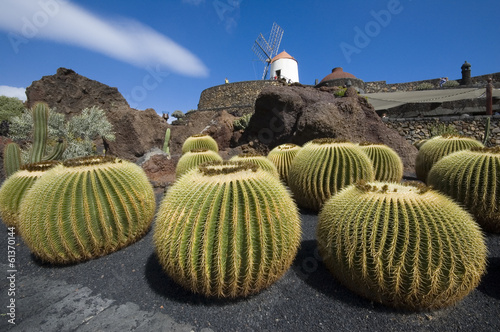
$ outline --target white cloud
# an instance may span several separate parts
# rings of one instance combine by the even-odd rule
[[[14,87],[2,85],[0,85],[0,96],[15,97],[25,102],[27,98],[25,92],[25,88],[19,87]]]
[[[204,77],[208,75],[208,70],[201,60],[189,51],[166,36],[139,22],[134,20],[123,19],[119,21],[100,17],[66,0],[2,0],[2,9],[0,13],[0,29],[10,32],[8,36],[14,49],[19,48],[20,44],[29,42],[32,38],[47,39],[62,43],[71,44],[98,52],[127,63],[142,67],[148,65],[155,66],[160,65],[168,70],[189,76]]]

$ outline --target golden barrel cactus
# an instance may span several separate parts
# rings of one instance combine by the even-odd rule
[[[338,280],[353,291],[373,301],[396,307],[414,310],[435,309],[451,305],[462,299],[478,285],[486,269],[487,250],[484,238],[480,228],[469,213],[448,197],[423,185],[371,182],[373,183],[360,183],[347,187],[329,200],[321,211],[317,228],[317,238],[319,250],[327,267]]]
[[[176,169],[176,177],[178,178],[185,173],[201,164],[205,162],[212,161],[223,161],[222,157],[216,152],[212,150],[202,149],[196,149],[187,152],[181,156],[177,164]]]
[[[264,170],[276,177],[279,178],[279,174],[277,169],[273,162],[266,157],[258,153],[249,152],[245,152],[238,155],[234,156],[229,160],[234,161],[247,161],[252,162],[256,164]]]
[[[328,138],[322,138],[313,140],[305,144],[297,154],[291,163],[288,179],[288,184],[299,206],[319,211],[324,202],[339,190],[361,179],[368,181],[372,181],[374,177],[372,162],[360,147],[350,142]]]
[[[183,154],[189,151],[194,150],[201,150],[205,149],[214,151],[218,153],[218,144],[210,135],[206,134],[198,134],[188,137],[184,142],[182,148],[182,152]]]
[[[440,136],[437,136],[425,142],[419,149],[416,159],[415,169],[417,178],[426,183],[428,174],[434,164],[442,158],[454,152],[470,149],[474,147],[483,147],[482,143],[472,138],[456,135],[444,135]]]
[[[428,176],[428,181],[430,185],[459,202],[469,210],[474,216],[477,222],[488,232],[500,233],[500,147],[494,147],[492,148],[473,148],[469,150],[460,151],[449,155],[438,161],[432,168]]]
[[[301,239],[301,227],[297,208],[284,186],[279,180],[253,163],[234,161],[205,163],[181,177],[167,192],[159,208],[153,235],[157,256],[166,273],[176,282],[193,292],[202,294],[209,297],[230,298],[242,297],[256,293],[272,284],[282,276],[290,266],[296,254]]]
[[[14,173],[6,179],[0,188],[0,215],[4,223],[9,227],[17,227],[19,216],[19,208],[26,193],[41,176],[48,170],[61,163],[60,162],[54,161],[44,161],[42,162],[26,164],[21,166],[20,170]]]
[[[268,153],[267,158],[273,162],[277,169],[281,179],[286,185],[288,182],[288,176],[291,163],[293,159],[301,148],[300,146],[291,143],[287,143],[275,147]]]
[[[54,167],[39,178],[27,193],[20,206],[19,232],[30,250],[43,261],[58,264],[75,263],[108,254],[132,243],[139,239],[148,231],[154,217],[156,204],[153,189],[143,170],[133,163],[114,158],[94,156],[67,160],[61,165]]]
[[[404,168],[401,158],[393,149],[386,145],[379,143],[361,143],[360,146],[363,152],[365,152],[372,162],[376,181],[391,182],[399,182],[402,180]]]

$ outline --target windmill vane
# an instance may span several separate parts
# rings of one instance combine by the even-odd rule
[[[284,30],[274,21],[268,41],[267,42],[262,33],[256,39],[252,48],[253,51],[262,62],[265,63],[264,73],[263,74],[262,79],[266,78],[268,72],[269,66],[273,57],[276,56],[280,45]]]

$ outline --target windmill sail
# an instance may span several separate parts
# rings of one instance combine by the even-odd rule
[[[268,41],[267,41],[262,34],[259,34],[253,45],[252,49],[259,59],[261,61],[265,64],[264,72],[262,78],[265,79],[267,75],[270,63],[273,57],[277,55],[277,54],[282,37],[283,33],[283,29],[279,25],[274,22],[271,31]]]

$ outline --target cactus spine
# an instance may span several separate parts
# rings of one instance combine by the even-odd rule
[[[74,263],[104,255],[117,250],[136,241],[147,232],[154,216],[155,208],[155,199],[153,189],[142,169],[133,163],[108,157],[94,156],[68,160],[48,171],[38,179],[27,193],[20,206],[19,231],[31,251],[43,261],[58,264]]]
[[[415,164],[416,175],[419,180],[426,182],[429,171],[435,163],[443,157],[457,151],[466,150],[475,147],[483,147],[483,144],[475,139],[462,136],[452,135],[444,135],[442,136],[437,136],[429,140],[420,148],[416,158],[416,166]]]
[[[327,138],[313,140],[305,144],[297,154],[292,162],[288,179],[288,184],[293,193],[298,205],[307,208],[314,210],[319,211],[324,202],[339,190],[361,179],[371,182],[374,178],[374,174],[372,164],[367,155],[354,143]]]
[[[223,160],[217,152],[210,150],[191,150],[182,155],[177,164],[176,169],[176,178],[178,178],[190,170],[205,162],[210,161],[221,161]]]
[[[492,148],[473,148],[469,151],[460,151],[449,155],[443,158],[434,165],[429,174],[428,179],[429,184],[462,204],[473,214],[477,222],[481,225],[483,229],[489,232],[500,233],[500,147]]]
[[[157,216],[153,237],[157,256],[166,273],[175,281],[191,291],[211,297],[225,297],[234,298],[253,294],[267,287],[280,278],[290,266],[296,254],[301,237],[300,222],[297,208],[284,186],[279,180],[250,162],[219,161],[206,163],[182,176],[168,191],[161,204]]]
[[[218,145],[216,141],[210,136],[206,134],[199,134],[188,137],[183,144],[182,149],[183,154],[189,151],[194,150],[206,149],[218,152]]]
[[[267,158],[273,162],[279,172],[280,178],[286,185],[288,182],[288,176],[291,163],[293,159],[301,148],[300,146],[291,143],[288,143],[277,146],[268,153]]]
[[[376,181],[400,182],[403,176],[404,167],[401,159],[397,153],[387,145],[374,143],[362,143],[360,146],[364,153],[365,152],[372,162]]]
[[[276,167],[269,159],[262,155],[257,153],[248,152],[246,153],[242,153],[236,156],[234,156],[229,160],[236,161],[246,161],[253,162],[266,171],[277,178],[279,178],[279,174],[277,169]]]
[[[32,164],[26,164],[20,167],[20,169],[11,176],[6,179],[0,188],[0,215],[4,223],[9,227],[13,227],[17,226],[19,218],[19,208],[26,193],[33,185],[38,178],[39,178],[48,170],[59,164],[59,162],[53,161],[46,161]]]
[[[338,280],[353,291],[371,300],[396,307],[415,310],[435,309],[454,304],[463,298],[477,286],[486,269],[487,249],[481,230],[469,214],[451,199],[435,191],[409,184],[402,185],[398,184],[374,182],[349,186],[330,199],[325,205],[319,216],[317,235],[319,251],[329,269]]]
[[[16,172],[20,169],[22,163],[21,158],[21,153],[19,145],[11,142],[7,144],[4,148],[3,156],[4,160],[4,170],[7,178],[8,177]]]

